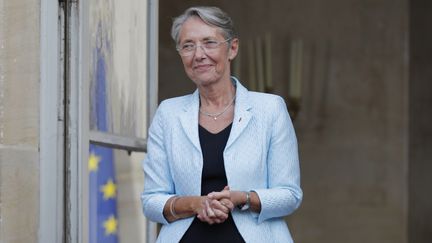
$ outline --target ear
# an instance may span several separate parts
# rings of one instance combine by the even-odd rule
[[[237,56],[239,48],[239,39],[237,38],[233,38],[233,41],[232,39],[228,54],[228,60],[231,61]]]

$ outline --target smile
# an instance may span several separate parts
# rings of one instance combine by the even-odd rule
[[[198,65],[193,68],[198,71],[203,71],[207,70],[213,66],[209,64],[204,64],[206,65]]]

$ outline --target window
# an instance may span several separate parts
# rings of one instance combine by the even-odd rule
[[[140,197],[143,187],[143,175],[140,162],[145,157],[147,128],[157,105],[157,28],[157,1],[151,0],[146,1],[134,0],[123,1],[105,0],[91,0],[85,3],[80,2],[82,28],[81,33],[81,77],[83,84],[82,92],[77,95],[83,99],[81,114],[82,123],[81,150],[82,168],[78,170],[82,193],[80,221],[82,232],[81,236],[84,242],[103,242],[110,237],[118,242],[139,242],[150,241],[155,235],[155,225],[146,221],[142,213]]]
[[[134,235],[127,231],[129,224],[142,223],[145,219],[143,215],[134,212],[140,211],[140,192],[142,188],[142,173],[139,163],[145,155],[147,127],[157,106],[157,20],[158,0],[128,0],[124,1],[104,0],[77,1],[73,0],[55,1],[41,0],[41,140],[40,225],[39,242],[92,242],[90,231],[96,226],[89,222],[90,215],[90,193],[97,193],[109,201],[115,195],[116,199],[118,219],[109,221],[103,227],[110,233],[117,232],[119,241],[134,242],[145,237],[147,242],[152,242],[156,234],[156,225],[145,221],[146,229],[137,230]],[[91,150],[96,147],[110,152],[114,176],[111,185],[108,180],[97,187],[90,189],[95,169],[102,168],[103,161],[98,161],[98,154]]]

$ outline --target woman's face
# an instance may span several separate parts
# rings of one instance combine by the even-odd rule
[[[194,52],[187,56],[181,56],[185,71],[189,78],[199,86],[205,86],[217,82],[222,79],[226,78],[230,79],[230,61],[237,55],[238,47],[238,39],[231,40],[231,45],[225,41],[220,29],[216,27],[210,26],[205,23],[198,17],[190,17],[182,26],[179,35],[179,42],[178,47],[182,47],[189,44],[193,44],[197,46]],[[205,51],[201,46],[203,42],[214,41],[222,42],[217,48]]]

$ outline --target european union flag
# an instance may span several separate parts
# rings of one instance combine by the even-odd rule
[[[112,149],[91,144],[89,149],[89,159],[88,163],[89,179],[89,233],[89,243],[118,243],[118,228],[117,205],[116,197],[117,191],[113,158],[113,151]],[[106,92],[106,68],[104,57],[100,49],[97,49],[96,59],[95,85],[92,94],[95,94],[91,98],[92,112],[91,116],[93,119],[92,121],[99,131],[107,131]]]

